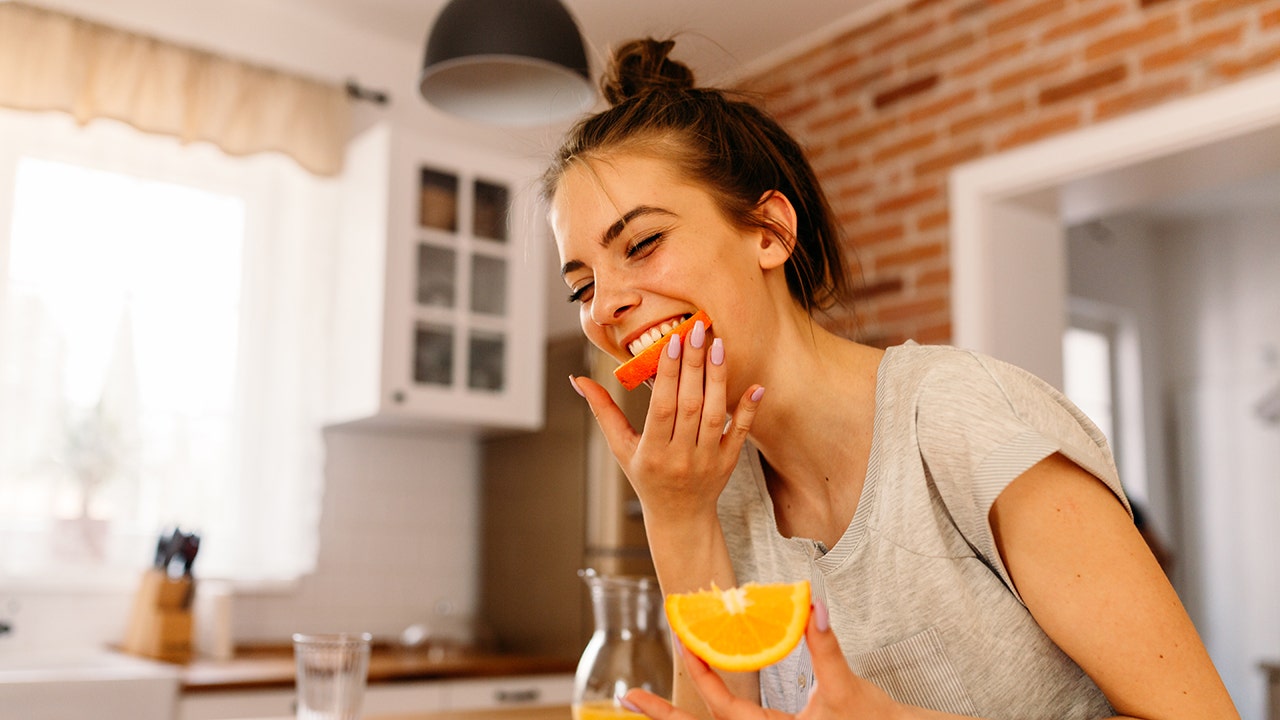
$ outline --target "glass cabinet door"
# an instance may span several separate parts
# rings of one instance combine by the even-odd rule
[[[417,318],[413,346],[413,379],[416,384],[490,393],[506,391],[507,383],[507,347],[509,343],[509,253],[508,231],[510,191],[507,185],[483,179],[468,179],[463,174],[440,167],[421,166],[415,279]]]

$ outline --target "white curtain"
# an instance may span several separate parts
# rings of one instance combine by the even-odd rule
[[[20,576],[50,577],[61,573],[133,578],[150,559],[160,526],[173,522],[203,535],[196,571],[200,576],[266,580],[289,580],[315,568],[323,465],[321,418],[328,352],[329,293],[339,197],[337,182],[308,174],[287,158],[274,153],[236,159],[205,143],[183,144],[179,140],[146,134],[114,121],[99,120],[80,128],[67,114],[0,111],[0,445],[6,446],[0,457],[11,456],[33,418],[46,414],[58,389],[15,375],[15,357],[31,350],[5,299],[16,165],[22,157],[42,158],[193,187],[242,200],[244,212],[238,323],[234,341],[235,375],[227,391],[229,411],[211,421],[226,430],[224,441],[205,459],[184,444],[188,464],[138,470],[115,497],[128,499],[128,507],[115,507],[98,556],[63,565],[56,534],[67,530],[52,518],[32,517],[33,502],[19,503],[19,494],[34,492],[29,472],[24,485],[0,462],[0,578]],[[174,327],[173,342],[201,347],[198,328]],[[174,284],[199,292],[198,277]],[[92,261],[68,256],[68,267]],[[165,442],[182,446],[187,440],[168,438]],[[192,388],[199,387],[201,377],[189,377]],[[208,347],[208,352],[231,351],[225,347]],[[85,212],[69,205],[67,213]]]
[[[179,46],[16,2],[0,2],[0,106],[34,111],[57,110],[71,114],[81,125],[95,118],[117,119],[143,130],[177,137],[186,142],[207,141],[238,157],[267,151],[283,152],[311,172],[326,176],[339,174],[349,133],[349,101],[345,88]]]

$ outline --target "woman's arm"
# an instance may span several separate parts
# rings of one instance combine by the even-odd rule
[[[716,504],[733,470],[761,398],[758,386],[749,387],[739,402],[727,432],[726,375],[723,344],[712,348],[704,328],[694,330],[687,339],[673,338],[660,362],[642,434],[635,431],[604,388],[585,378],[574,379],[574,386],[586,397],[613,453],[636,491],[643,508],[646,532],[658,579],[664,594],[707,589],[713,581],[722,588],[736,586],[736,579],[717,513]],[[687,677],[685,663],[675,662],[674,704],[703,716],[709,716],[698,693]],[[734,691],[744,697],[758,698],[758,675],[751,673],[725,676]]]
[[[1014,584],[1034,618],[1052,640],[1094,680],[1120,715],[1141,718],[1237,718],[1236,710],[1180,600],[1119,500],[1103,483],[1061,455],[1056,453],[1020,475],[997,497],[989,516],[998,549]]]

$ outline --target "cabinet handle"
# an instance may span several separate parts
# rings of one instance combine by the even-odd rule
[[[503,689],[495,691],[494,696],[497,703],[504,704],[531,703],[537,701],[540,697],[540,691],[536,688],[525,688],[508,690]]]

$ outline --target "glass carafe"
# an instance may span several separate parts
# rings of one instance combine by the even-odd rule
[[[589,587],[594,617],[594,631],[578,664],[575,676],[572,707],[574,720],[595,720],[644,717],[625,711],[616,700],[632,688],[642,688],[670,700],[673,669],[667,633],[661,625],[662,596],[655,578],[601,575],[591,568],[578,572]]]

